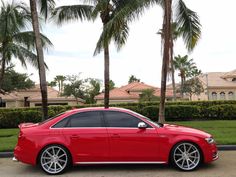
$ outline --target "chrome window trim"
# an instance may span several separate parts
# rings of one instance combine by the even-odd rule
[[[64,119],[68,118],[73,115],[74,115],[74,114],[70,114],[72,115],[69,115],[58,121],[52,125],[51,125],[49,129],[75,129],[96,128],[108,128],[106,129],[110,128],[125,129],[141,129],[137,127],[106,127],[108,126],[100,127],[63,127],[53,128],[54,124],[55,126],[56,124]],[[147,122],[149,121],[144,119],[146,118],[142,118],[138,116],[138,117],[132,114],[125,112],[117,110],[108,110],[109,113],[109,111],[118,112],[125,113],[130,115],[140,120],[140,121],[145,123],[149,125],[150,126],[152,127],[150,128],[151,127],[144,128],[146,129],[154,129],[159,127],[154,126],[151,122]],[[103,112],[107,112],[103,110],[94,110],[95,113],[97,111],[102,113],[103,114],[105,113]],[[93,112],[91,111],[83,111],[81,112],[76,112],[75,114],[82,113],[87,112]],[[103,118],[105,119],[104,114],[102,120]]]
[[[132,127],[60,127],[56,128],[50,127],[50,129],[89,129],[87,128],[92,129],[98,129],[96,128],[103,129],[101,128],[108,129],[135,129],[140,130],[140,128],[136,127],[138,128]],[[156,129],[152,127],[153,128],[144,128],[147,129]]]

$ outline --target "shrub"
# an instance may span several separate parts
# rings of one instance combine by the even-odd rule
[[[165,116],[167,121],[177,121],[190,120],[198,118],[200,118],[200,107],[198,106],[180,105],[167,105],[165,111]],[[143,114],[148,117],[155,121],[159,120],[158,119],[158,115],[159,109],[157,106],[148,106],[143,108],[142,113]]]
[[[222,105],[217,105],[211,106],[205,110],[207,111],[203,112],[205,113],[205,117],[211,119],[236,119],[236,105],[229,104],[226,104]]]
[[[167,122],[168,121],[195,120],[222,119],[236,119],[236,101],[192,101],[194,102],[186,101],[182,101],[180,102],[167,102],[166,107],[165,113]],[[32,108],[20,108],[0,109],[0,128],[13,128],[17,127],[19,123],[26,122],[37,122],[41,121],[42,114],[40,107],[36,107]],[[132,103],[112,104],[109,106],[114,107],[120,107],[132,110],[150,118],[155,121],[159,120],[158,119],[159,102],[147,102],[143,103]],[[73,108],[93,107],[97,106],[102,107],[102,105],[89,104],[91,105],[80,105],[72,107],[73,106],[49,106],[48,113],[49,117],[52,117],[62,112],[64,112]]]

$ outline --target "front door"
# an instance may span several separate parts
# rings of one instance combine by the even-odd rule
[[[142,120],[134,116],[124,112],[114,111],[105,111],[104,116],[106,121],[110,144],[109,156],[111,161],[124,162],[149,162],[158,161],[158,139],[156,129],[148,125],[148,127],[144,129],[138,128],[138,123],[143,121]]]

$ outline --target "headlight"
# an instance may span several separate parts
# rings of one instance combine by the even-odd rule
[[[210,138],[206,138],[204,139],[208,142],[207,143],[211,144],[215,143],[214,139],[211,137]]]

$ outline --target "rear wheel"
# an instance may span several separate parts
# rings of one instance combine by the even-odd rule
[[[185,171],[190,171],[195,169],[200,165],[201,161],[201,154],[200,150],[197,145],[194,144],[189,142],[182,142],[175,145],[172,151],[171,156],[172,163],[179,169]]]
[[[41,167],[46,173],[51,174],[58,174],[62,173],[66,170],[70,163],[70,157],[68,151],[63,147],[59,145],[50,145],[43,149],[43,150],[41,153],[39,161]]]

